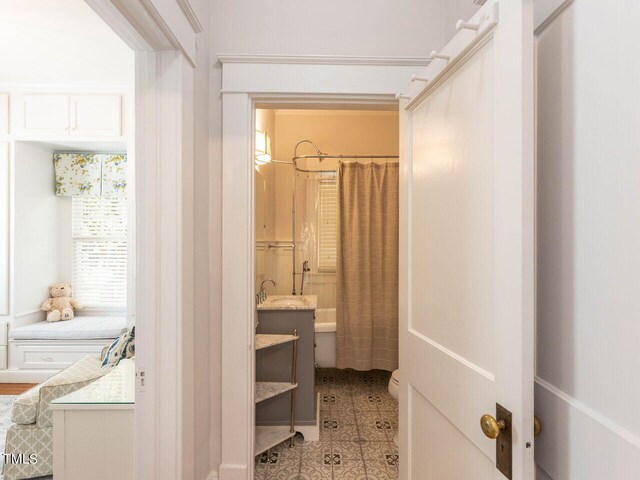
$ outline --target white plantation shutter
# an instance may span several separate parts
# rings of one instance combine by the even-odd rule
[[[318,240],[318,269],[322,272],[335,272],[336,268],[337,250],[337,185],[335,176],[323,176],[319,179],[318,192],[318,221],[319,225]]]
[[[83,197],[73,196],[72,202],[73,260],[73,282],[72,286],[73,296],[87,307],[108,308],[126,308],[127,288],[127,199],[123,197]]]

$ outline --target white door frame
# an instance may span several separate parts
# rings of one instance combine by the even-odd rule
[[[254,159],[253,150],[254,108],[256,103],[327,104],[326,105],[395,102],[395,95],[409,85],[411,75],[428,62],[423,58],[396,59],[341,57],[307,57],[241,56],[219,55],[223,68],[223,200],[222,241],[223,252],[222,331],[222,461],[220,468],[220,480],[251,480],[253,476],[254,405],[253,400],[254,372],[254,257],[255,253],[254,230]]]
[[[192,350],[193,336],[185,334],[193,331],[192,305],[182,301],[186,291],[192,288],[193,266],[191,248],[193,231],[189,216],[182,213],[192,204],[192,169],[194,153],[193,112],[193,76],[196,36],[202,29],[188,1],[164,2],[152,0],[84,0],[135,52],[136,76],[135,94],[136,230],[136,284],[135,313],[137,329],[135,430],[135,472],[138,479],[172,480],[193,478],[193,460],[192,409],[187,406],[193,398],[192,370],[188,355]]]

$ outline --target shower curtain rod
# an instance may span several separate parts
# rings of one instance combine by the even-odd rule
[[[296,156],[292,158],[292,161],[274,160],[271,161],[272,163],[281,164],[293,165],[296,171],[306,173],[335,173],[335,170],[311,170],[299,168],[297,165],[297,160],[306,159],[317,159],[321,160],[328,159],[381,159],[399,159],[399,155],[327,155],[324,154],[320,155],[310,155]]]
[[[321,160],[326,159],[393,159],[391,158],[398,159],[400,155],[332,155],[323,154],[319,155],[310,155],[296,156],[292,158],[292,162],[301,159],[309,159],[316,158]]]

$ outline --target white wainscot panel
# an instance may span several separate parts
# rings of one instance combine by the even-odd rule
[[[535,407],[543,425],[542,433],[536,440],[536,461],[548,476],[556,480],[570,479],[591,480],[616,479],[640,479],[640,438],[612,423],[602,414],[591,409],[541,380],[537,380],[535,388]]]

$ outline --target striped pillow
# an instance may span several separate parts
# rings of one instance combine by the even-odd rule
[[[119,337],[113,341],[104,355],[102,363],[102,368],[111,368],[116,366],[119,362],[125,355],[125,350],[129,341],[130,337],[130,332],[125,332]]]

